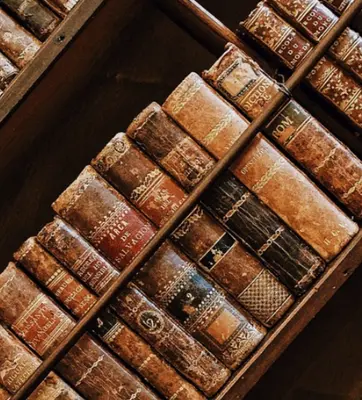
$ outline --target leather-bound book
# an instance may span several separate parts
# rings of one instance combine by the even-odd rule
[[[171,400],[205,400],[205,397],[199,392],[187,381],[178,374],[175,369],[166,362],[143,340],[118,318],[114,312],[108,308],[100,313],[91,328],[113,351],[117,355],[141,375],[162,395],[167,399]]]
[[[273,213],[266,207],[240,183],[236,182],[240,196],[235,198],[232,204],[228,202],[222,205],[223,197],[214,195],[204,197],[204,203],[208,205],[211,212],[218,217],[223,224],[234,230],[239,239],[257,254],[295,294],[302,294],[324,267],[322,260],[307,246]],[[151,105],[142,112],[131,125],[128,134],[135,138],[141,147],[154,159],[158,161],[158,155],[164,148],[164,142],[168,142],[168,148],[172,149],[172,138],[177,137],[176,143],[182,141],[188,141],[201,161],[205,165],[210,156],[188,135],[180,128],[158,107]],[[207,243],[211,244],[210,238],[221,237],[220,230],[212,221],[206,223],[207,214],[203,212],[202,217],[207,227],[199,229],[199,218],[190,216],[193,224],[189,224],[189,228],[198,229],[203,235],[198,234],[198,241],[190,240],[193,234],[193,229],[186,235],[180,235],[181,229],[178,235],[174,237],[192,259],[204,268],[199,252]],[[240,298],[242,287],[251,276],[244,281],[243,274],[238,273],[238,280],[226,274],[229,267],[231,272],[235,269],[229,263],[228,268],[213,268],[209,273],[232,293]],[[172,168],[170,172],[182,185],[190,171],[182,168],[183,163],[192,164],[187,153],[179,152],[180,158],[186,161],[173,165],[181,165],[178,169]],[[228,260],[233,261],[233,257],[227,253],[220,266]],[[220,207],[223,211],[226,206],[225,214],[230,218],[220,217]],[[236,217],[240,218],[237,224],[232,224]],[[224,174],[224,179],[227,183],[230,178]],[[244,302],[245,307],[251,311],[250,307]],[[217,247],[217,241],[210,248]],[[191,182],[186,185],[192,188]],[[253,263],[249,263],[248,268],[250,268]],[[263,319],[264,323],[269,319]]]
[[[139,212],[130,205],[127,200],[114,189],[88,165],[79,176],[60,196],[53,204],[54,210],[64,219],[80,232],[96,249],[100,251],[120,270],[128,266],[155,234],[156,230],[150,222]]]
[[[337,139],[315,118],[299,104],[294,100],[290,99],[263,131],[278,143],[297,161],[358,218],[362,218],[362,161]],[[207,71],[203,75],[208,82],[251,119],[258,117],[261,113],[264,107],[268,105],[273,97],[280,89],[277,83],[264,73],[258,65],[234,45],[228,44],[226,51],[214,65]]]
[[[55,217],[53,221],[49,223],[41,230],[37,236],[37,240],[60,262],[73,272],[77,277],[98,295],[104,294],[114,282],[119,275],[119,272],[76,231],[68,224],[58,217]]]
[[[240,26],[244,31],[283,63],[291,69],[295,69],[309,55],[312,45],[305,37],[300,34],[288,23],[278,16],[274,10],[265,3],[259,3],[258,6]],[[321,95],[359,128],[362,128],[362,86],[339,66],[336,62],[332,61],[327,57],[323,57],[306,78],[306,81]]]
[[[235,176],[275,212],[328,262],[337,255],[358,231],[358,225],[353,222],[294,165],[273,145],[262,134],[257,134],[250,144],[237,159],[231,168]],[[169,97],[164,104],[164,110],[192,136],[206,148],[217,158],[222,158],[250,123],[238,113],[196,74],[192,73],[183,81]]]
[[[47,357],[56,347],[64,339],[74,326],[74,321],[33,283],[14,263],[10,263],[7,267],[0,275],[0,319],[8,326],[31,348],[42,357]]]
[[[186,199],[186,194],[169,176],[165,174],[150,160],[138,148],[124,133],[119,133],[111,140],[101,152],[92,162],[92,166],[119,191],[151,220],[156,226],[160,227],[164,225]]]
[[[79,1],[80,0],[41,0],[46,4],[54,11],[63,18],[66,17],[69,12],[76,6]]]
[[[42,285],[47,288],[62,305],[74,315],[78,318],[82,318],[96,302],[98,298],[93,294],[66,269],[33,238],[29,238],[14,255],[14,258]]]
[[[354,0],[322,0],[325,4],[329,6],[333,11],[340,15],[341,14],[352,4]]]
[[[56,368],[57,372],[65,379],[72,384],[77,391],[88,400],[96,400],[100,399],[115,400],[128,400],[132,399],[147,400],[156,400],[159,398],[116,359],[93,338],[89,334],[85,334],[79,340],[62,359],[58,364]]]
[[[5,388],[0,387],[0,400],[6,400],[10,399],[11,396],[9,392],[4,389]]]
[[[45,40],[54,30],[61,20],[53,13],[53,12],[43,5],[37,0],[3,0],[1,4],[15,14],[34,35],[41,40]]]
[[[173,245],[169,242],[165,242],[141,269],[133,281],[145,294],[166,310],[185,327],[187,331],[191,334],[229,368],[235,369],[246,359],[262,340],[267,331],[243,311],[239,309],[227,299],[222,291],[214,284],[204,278],[197,270],[195,265]]]
[[[22,68],[32,60],[36,53],[40,48],[41,42],[23,28],[2,9],[0,7],[0,51],[4,53],[17,67]]]
[[[213,396],[226,382],[230,375],[230,371],[197,341],[187,333],[164,312],[148,299],[144,295],[132,285],[125,289],[118,295],[113,304],[113,307],[117,314],[123,319],[162,355],[165,359],[208,396]]]
[[[19,71],[17,67],[2,53],[0,51],[0,90],[4,90],[15,77],[18,73]]]

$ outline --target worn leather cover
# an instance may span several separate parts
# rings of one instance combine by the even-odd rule
[[[96,296],[92,293],[52,256],[33,238],[29,238],[14,255],[15,259],[24,266],[24,267],[40,284],[47,288],[62,305],[78,318],[82,318],[97,301]]]
[[[15,77],[18,73],[19,71],[17,67],[3,54],[0,51],[0,90],[4,90]]]
[[[136,331],[172,365],[176,368],[188,379],[208,396],[213,396],[224,384],[230,376],[230,371],[196,340],[177,324],[163,311],[148,299],[137,289],[131,284],[129,288],[124,289],[118,296],[113,303],[113,307],[117,314],[122,318]]]
[[[41,42],[38,40],[23,28],[2,9],[0,7],[0,51],[4,53],[17,67],[22,68],[30,61],[32,60],[35,54],[40,48]]]
[[[327,5],[335,12],[339,15],[341,14],[352,4],[353,0],[321,0]]]
[[[263,131],[276,141],[341,202],[358,218],[362,218],[362,162],[344,145],[337,139],[315,118],[299,104],[293,100],[289,100]],[[269,104],[272,98],[280,89],[277,83],[264,73],[258,65],[234,45],[228,44],[226,51],[214,65],[207,71],[203,75],[210,84],[222,94],[251,119],[258,117],[265,106]]]
[[[295,166],[262,135],[258,134],[235,162],[231,168],[235,176],[275,212],[326,260],[330,260],[337,255],[358,231],[358,227]],[[241,135],[249,123],[228,104],[196,74],[192,73],[185,79],[167,99],[163,108],[192,136],[211,152],[216,158],[222,158]]]
[[[63,218],[81,233],[95,248],[103,253],[118,269],[122,270],[129,265],[155,234],[156,230],[150,222],[139,212],[130,205],[127,200],[114,189],[92,168],[87,166],[79,176],[61,195],[53,204],[54,210]]]
[[[84,283],[97,294],[101,295],[105,293],[119,276],[119,272],[76,231],[68,224],[58,217],[55,217],[53,221],[47,224],[37,235],[37,239],[57,260],[68,268]]]
[[[6,400],[10,399],[10,393],[3,388],[0,387],[0,400]]]

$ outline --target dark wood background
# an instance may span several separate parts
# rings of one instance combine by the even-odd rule
[[[149,1],[123,1],[122,10],[118,0],[108,0],[44,78],[2,128],[6,134],[24,136],[24,145],[7,158],[6,169],[0,175],[0,265],[4,267],[23,240],[36,233],[53,215],[50,204],[115,133],[125,129],[133,117],[152,100],[162,102],[170,91],[191,71],[200,72],[213,63],[215,57],[170,20]],[[247,397],[247,400],[362,400],[362,299],[361,292],[362,270],[360,268],[281,357]],[[256,4],[256,0],[202,0],[201,3],[232,29]],[[304,104],[315,114],[323,113],[324,123],[334,128],[334,132],[350,145],[355,141],[343,122],[338,125],[327,116],[328,107],[313,102],[306,91],[303,95]]]

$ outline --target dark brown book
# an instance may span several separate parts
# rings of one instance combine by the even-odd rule
[[[8,326],[31,348],[42,357],[47,357],[67,335],[75,325],[74,321],[47,296],[13,263],[9,263],[7,267],[0,275],[0,319]]]
[[[6,400],[10,399],[10,393],[3,388],[0,387],[0,400]]]
[[[358,231],[358,225],[351,221],[317,186],[262,135],[258,134],[233,164],[231,169],[235,176],[275,212],[326,260],[330,260],[337,255]],[[250,123],[243,117],[223,99],[196,74],[192,73],[185,79],[167,99],[163,107],[168,114],[193,137],[212,153],[218,159],[222,158],[240,136]]]
[[[2,53],[0,51],[0,90],[4,90],[10,83],[15,77],[18,73],[19,71],[17,67]]]
[[[80,0],[41,0],[46,4],[54,11],[59,15],[63,17],[63,18],[67,16],[72,9],[76,6],[79,1]]]
[[[40,48],[41,42],[23,28],[2,9],[0,7],[0,51],[6,55],[17,67],[22,68],[32,60],[36,53]]]
[[[343,13],[353,2],[355,0],[321,0],[327,5],[335,12],[339,15]]]
[[[90,167],[86,167],[76,180],[69,186],[53,204],[54,210],[63,218],[81,233],[95,248],[103,253],[118,269],[122,270],[129,265],[155,234],[156,230],[150,222],[139,212],[130,205],[127,200],[114,189]]]
[[[290,99],[263,131],[276,141],[297,161],[358,218],[362,218],[362,162],[344,145],[329,132],[323,125],[298,103]],[[214,65],[207,71],[203,75],[208,82],[251,119],[258,117],[264,108],[281,89],[278,84],[262,71],[261,67],[235,46],[228,44],[226,51]]]
[[[113,307],[117,314],[123,319],[148,342],[172,365],[208,396],[213,396],[226,382],[230,375],[230,371],[197,341],[193,337],[188,334],[163,311],[145,297],[141,292],[132,286],[123,290],[114,301]]]
[[[41,40],[45,40],[54,30],[61,20],[53,13],[53,12],[43,5],[37,0],[2,0],[1,5],[13,12],[36,37]]]

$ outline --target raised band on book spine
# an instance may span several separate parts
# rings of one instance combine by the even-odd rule
[[[4,90],[10,83],[15,77],[18,73],[19,71],[17,67],[2,53],[0,51],[0,90]]]

